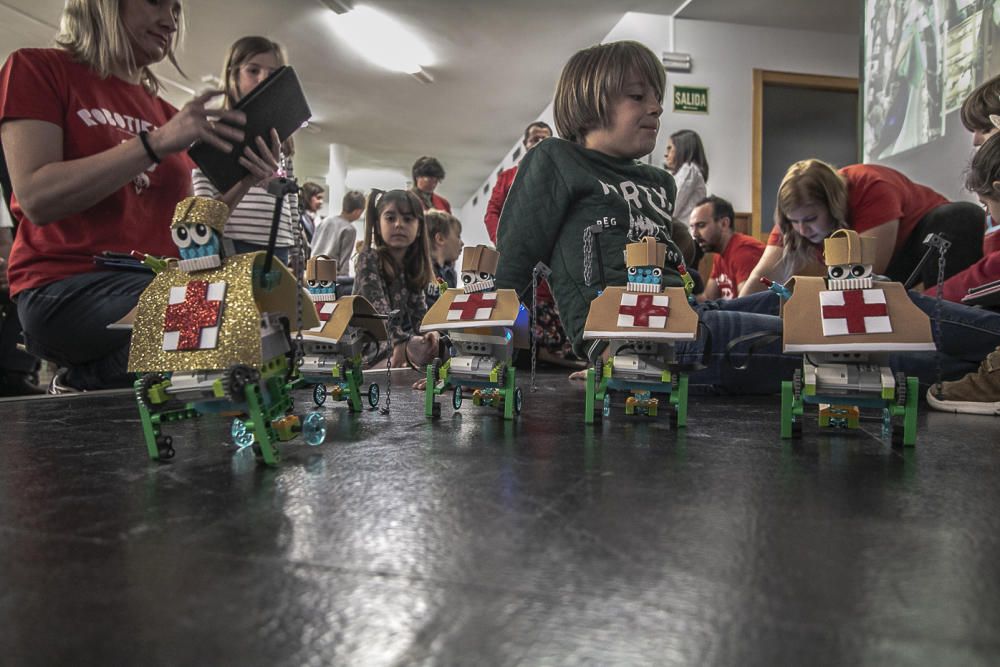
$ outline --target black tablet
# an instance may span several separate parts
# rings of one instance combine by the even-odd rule
[[[269,143],[270,130],[274,128],[283,142],[311,117],[311,112],[296,74],[290,66],[284,66],[277,69],[234,107],[246,113],[245,137],[243,142],[235,144],[228,154],[213,146],[199,141],[189,149],[188,153],[204,174],[221,193],[225,193],[250,172],[238,162],[248,144],[256,149],[256,137],[261,136]]]

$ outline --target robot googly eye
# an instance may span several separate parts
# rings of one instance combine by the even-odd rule
[[[491,274],[490,274],[486,272],[480,272],[479,275],[480,280],[487,280],[489,279]]]
[[[870,266],[858,264],[853,266],[851,270],[852,275],[857,278],[863,278],[868,276],[871,272],[871,268]]]
[[[191,230],[191,237],[194,243],[198,245],[206,245],[211,239],[212,230],[206,225],[198,222]]]
[[[632,276],[633,276],[637,275],[638,271],[637,267],[628,267],[628,274]]]
[[[311,279],[306,281],[309,288],[313,288],[317,287],[317,281]]]
[[[171,229],[171,236],[176,246],[181,249],[189,247],[192,244],[188,227],[184,225],[180,225]]]
[[[332,286],[333,285],[333,281],[329,280],[320,280],[317,285],[321,288],[328,288]]]
[[[839,279],[843,278],[846,274],[846,269],[841,266],[832,266],[828,268],[828,277],[835,279]]]
[[[474,279],[473,275],[472,275],[468,273],[463,273],[462,278],[463,283],[468,284],[472,283]]]
[[[661,277],[663,272],[661,268],[657,267],[652,269],[651,274],[652,276],[657,277]]]

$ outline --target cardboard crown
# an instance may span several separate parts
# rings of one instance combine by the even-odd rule
[[[471,271],[495,274],[497,269],[500,253],[484,245],[478,245],[473,248],[466,248],[463,253],[462,271]]]
[[[824,250],[825,262],[827,266],[832,266],[848,264],[854,264],[871,265],[875,263],[877,246],[876,239],[859,235],[856,231],[847,229],[839,229],[824,240]]]
[[[666,245],[662,243],[657,242],[654,237],[648,236],[643,238],[640,242],[627,244],[625,252],[626,266],[631,267],[650,266],[663,267],[665,263]]]
[[[319,255],[308,260],[307,259],[304,280],[327,281],[336,282],[338,268],[338,264],[337,260],[326,255]]]
[[[184,224],[192,225],[201,223],[222,234],[230,213],[229,207],[223,202],[212,198],[195,196],[186,198],[177,203],[171,225],[172,228]]]

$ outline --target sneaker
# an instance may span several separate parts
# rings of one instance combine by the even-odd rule
[[[68,371],[66,368],[59,368],[53,376],[48,386],[47,393],[50,395],[59,395],[79,393],[83,391],[68,384],[65,378]]]
[[[991,415],[1000,415],[1000,346],[982,362],[978,371],[968,374],[960,380],[942,383],[940,396],[935,395],[936,385],[932,385],[927,392],[927,400],[930,406],[937,410],[957,413]]]

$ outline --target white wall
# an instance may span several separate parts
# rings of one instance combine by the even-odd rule
[[[660,56],[665,50],[692,54],[693,68],[690,74],[668,73],[665,106],[657,148],[651,156],[652,164],[661,164],[667,138],[678,129],[691,129],[699,133],[705,145],[710,166],[709,191],[731,200],[737,211],[751,211],[751,168],[752,72],[754,68],[809,74],[844,76],[859,76],[859,39],[855,36],[786,30],[704,21],[678,20],[675,25],[676,46],[670,46],[671,17],[638,13],[627,13],[602,42],[632,39],[644,43]],[[672,113],[670,103],[674,84],[709,87],[709,114]],[[488,242],[482,221],[489,194],[483,195],[480,186],[477,206],[469,199],[457,213],[463,223],[466,244]],[[538,116],[551,124],[551,104]],[[496,167],[489,176],[490,188],[495,181]],[[503,166],[512,164],[507,153]]]

